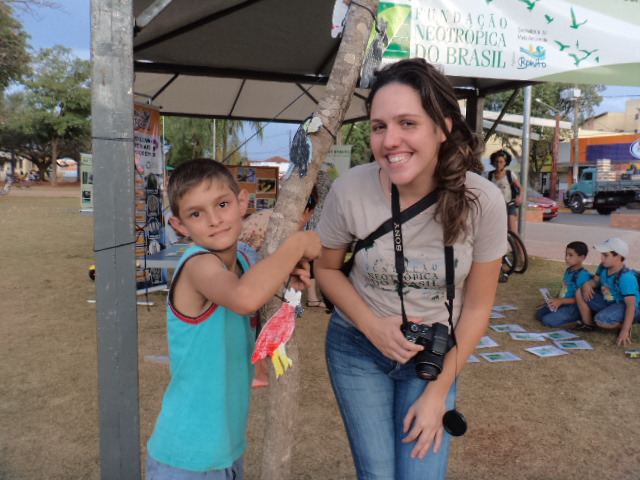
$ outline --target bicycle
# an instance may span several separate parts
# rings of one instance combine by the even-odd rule
[[[503,277],[502,281],[506,281],[506,278],[513,273],[522,274],[528,269],[528,254],[523,241],[515,232],[508,230],[507,234],[508,248],[507,253],[503,256],[501,272]]]

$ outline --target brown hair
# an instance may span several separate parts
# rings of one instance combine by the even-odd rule
[[[398,83],[406,85],[416,90],[420,96],[423,109],[440,128],[447,138],[440,146],[435,174],[436,184],[440,194],[435,213],[443,225],[445,240],[445,244],[452,245],[460,235],[468,233],[467,219],[472,206],[477,200],[477,196],[468,190],[465,185],[466,175],[468,171],[480,174],[484,171],[480,158],[483,148],[482,140],[471,130],[463,117],[453,88],[446,77],[423,59],[416,58],[399,61],[391,64],[378,71],[366,103],[367,113],[370,118],[371,105],[376,94],[381,88],[390,83]],[[452,123],[450,131],[444,119],[450,119]]]
[[[231,172],[222,164],[214,160],[206,158],[199,158],[184,163],[177,167],[172,173],[168,188],[168,197],[171,210],[176,217],[179,217],[179,202],[183,195],[203,182],[212,182],[216,180],[224,182],[229,186],[236,196],[239,194],[240,190]]]

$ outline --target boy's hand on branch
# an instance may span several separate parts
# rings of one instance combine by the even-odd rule
[[[295,243],[297,247],[301,249],[301,258],[308,260],[312,260],[320,256],[320,254],[322,247],[320,239],[318,235],[315,231],[300,231],[294,233],[288,237],[286,241]]]
[[[311,287],[310,269],[310,265],[309,261],[305,260],[301,260],[296,266],[292,272],[290,277],[289,286],[296,289],[296,290],[301,291]]]

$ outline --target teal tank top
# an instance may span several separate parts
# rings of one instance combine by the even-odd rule
[[[228,468],[243,455],[246,445],[245,434],[248,418],[250,395],[254,369],[251,358],[255,344],[255,332],[250,325],[250,317],[239,315],[214,303],[205,313],[196,318],[184,316],[172,306],[173,288],[179,280],[181,268],[193,256],[214,253],[201,247],[190,247],[182,256],[175,271],[174,278],[167,300],[168,338],[171,366],[171,380],[165,394],[154,432],[148,443],[148,452],[156,461],[186,470],[203,471]],[[244,272],[250,267],[247,257],[238,251],[238,260]]]

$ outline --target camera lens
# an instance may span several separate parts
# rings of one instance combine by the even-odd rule
[[[431,363],[416,363],[415,366],[416,374],[419,378],[423,380],[428,381],[436,380],[441,370],[435,365]]]

